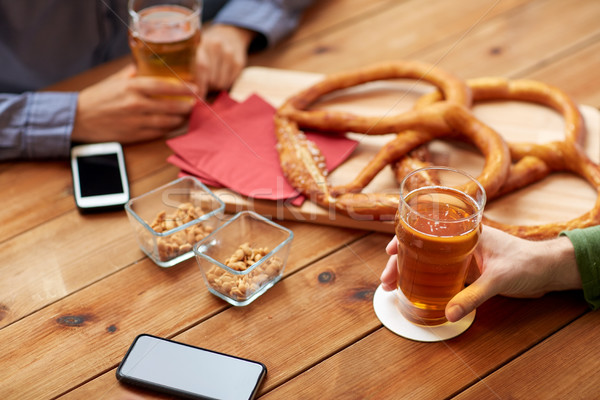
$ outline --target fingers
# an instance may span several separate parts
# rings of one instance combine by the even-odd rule
[[[158,114],[177,115],[188,115],[192,110],[196,101],[192,99],[184,97],[174,98],[169,97],[165,98],[160,98],[147,98],[141,99],[135,102],[131,103],[130,108],[132,112],[142,113],[152,115]]]
[[[72,140],[87,142],[94,142],[115,140],[126,143],[159,138],[182,126],[186,121],[193,108],[195,100],[191,95],[191,90],[195,90],[195,85],[187,86],[177,81],[173,82],[150,77],[120,78],[114,76],[82,90],[79,95],[76,114],[73,128],[71,135]],[[120,72],[126,74],[126,70]]]
[[[224,64],[222,68],[213,68],[211,77],[209,81],[212,88],[216,90],[225,90],[229,88],[233,84],[234,76],[238,76],[231,64]]]
[[[386,253],[389,255],[393,255],[398,253],[398,241],[396,236],[394,236],[391,241],[390,241],[386,247]]]
[[[181,115],[159,114],[154,114],[147,117],[144,124],[142,125],[142,129],[155,129],[165,131],[169,131],[179,127],[183,125],[187,121],[186,117]]]
[[[131,88],[148,97],[181,97],[185,96],[190,97],[195,97],[199,89],[196,84],[168,77],[137,77],[130,81]]]
[[[135,76],[136,74],[136,68],[134,64],[130,63],[131,64],[128,64],[120,70],[115,73],[108,78],[110,79],[116,79],[131,78]]]
[[[214,90],[226,90],[230,88],[241,71],[243,69],[244,61],[237,60],[237,55],[229,53],[223,50],[219,53],[213,51],[213,58],[211,61],[211,66],[208,71],[209,75],[209,87]]]
[[[445,310],[446,319],[451,322],[455,322],[467,315],[487,300],[497,294],[484,278],[480,278],[453,297],[448,303]]]
[[[130,112],[143,115],[148,117],[144,122],[143,126],[154,126],[158,128],[177,126],[181,125],[182,117],[190,114],[196,101],[198,87],[193,83],[182,82],[169,78],[138,77],[129,81],[130,86],[132,91],[139,93],[139,96],[131,97],[128,102],[126,108]]]
[[[397,264],[397,255],[393,255],[389,258],[384,270],[381,275],[380,279],[382,283],[382,288],[386,291],[391,291],[397,289],[397,277],[398,273]]]
[[[386,253],[391,256],[388,260],[380,279],[382,283],[382,288],[387,291],[391,291],[396,289],[397,285],[397,276],[398,272],[397,267],[397,254],[398,250],[397,246],[398,244],[396,235],[391,240],[386,247]]]
[[[207,92],[210,90],[224,90],[229,88],[233,82],[232,73],[233,75],[231,63],[222,60],[221,53],[214,51],[210,51],[210,57],[203,51],[198,64],[197,83]]]
[[[226,90],[230,88],[245,66],[247,61],[247,53],[248,47],[255,33],[247,30],[225,25],[218,24],[213,25],[204,32],[203,38],[199,47],[196,59],[197,67],[197,74],[196,78],[201,90]]]

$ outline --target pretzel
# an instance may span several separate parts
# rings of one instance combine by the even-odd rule
[[[325,131],[346,132],[354,132],[372,135],[395,133],[418,125],[423,114],[415,109],[396,116],[371,117],[359,116],[341,111],[305,110],[313,103],[323,95],[336,91],[372,81],[399,78],[411,79],[428,82],[439,89],[447,101],[463,105],[467,107],[471,107],[471,93],[465,82],[445,71],[425,63],[414,61],[403,61],[378,64],[355,71],[333,74],[312,86],[289,98],[277,111],[278,116],[292,120],[305,129],[313,129]],[[446,131],[446,125],[443,120],[436,119],[435,123],[431,120],[428,127],[433,130]]]
[[[467,107],[471,102],[470,92],[464,83],[450,74],[427,64],[415,62],[397,62],[370,67],[354,72],[333,75],[291,98],[281,106],[275,117],[277,145],[283,172],[290,184],[310,199],[323,207],[339,211],[355,218],[383,220],[393,220],[400,199],[397,193],[366,193],[360,192],[381,169],[391,162],[399,160],[409,152],[434,139],[460,134],[470,139],[487,159],[479,179],[486,192],[496,193],[509,175],[510,159],[508,147],[499,134],[473,117]],[[336,90],[371,81],[392,78],[420,79],[431,83],[443,93],[446,100],[418,110],[411,110],[399,115],[378,118],[357,116],[339,111],[303,110],[298,107],[306,108],[319,97]],[[358,132],[368,134],[383,134],[400,132],[395,139],[386,144],[353,182],[348,185],[332,188],[327,181],[328,172],[319,149],[299,130],[299,125],[315,129]]]
[[[354,71],[330,75],[320,82],[289,98],[277,111],[275,122],[281,166],[285,176],[294,187],[310,199],[323,207],[342,212],[353,217],[383,220],[393,219],[400,198],[397,193],[362,193],[365,187],[386,165],[391,164],[399,181],[409,171],[424,165],[427,152],[423,147],[433,139],[462,137],[471,141],[485,157],[484,169],[478,178],[490,200],[537,181],[556,171],[569,171],[584,177],[599,193],[594,209],[571,221],[533,226],[522,226],[503,224],[484,217],[484,222],[518,236],[535,240],[553,237],[563,230],[594,225],[600,223],[600,168],[586,156],[581,147],[585,138],[583,119],[575,103],[559,89],[536,81],[493,78],[481,78],[463,83],[451,74],[427,64],[411,61],[403,61],[377,65]],[[422,97],[410,111],[395,116],[365,117],[337,111],[307,110],[318,98],[331,92],[371,81],[394,78],[406,78],[426,81],[437,87],[438,91]],[[469,109],[472,101],[493,100],[529,101],[551,107],[563,115],[566,125],[565,141],[542,144],[522,143],[506,144],[498,133],[473,116]],[[298,127],[340,132],[350,131],[371,135],[399,132],[396,137],[382,148],[351,183],[331,188],[327,180],[328,173],[320,150],[304,136]]]
[[[492,199],[514,191],[544,178],[553,172],[565,171],[581,176],[597,191],[597,199],[593,209],[572,220],[539,225],[511,225],[498,222],[484,216],[483,222],[517,236],[534,240],[546,239],[557,236],[561,231],[600,224],[600,167],[589,159],[583,150],[586,132],[583,118],[577,106],[570,97],[556,87],[538,81],[528,80],[509,80],[502,78],[479,78],[466,81],[472,91],[474,102],[493,100],[515,100],[536,103],[553,109],[562,115],[565,122],[565,137],[563,141],[555,141],[542,144],[532,143],[509,143],[513,164],[508,178],[500,190],[487,198]],[[417,101],[416,108],[427,108],[444,97],[439,91],[424,96]]]

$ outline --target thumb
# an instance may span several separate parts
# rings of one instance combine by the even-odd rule
[[[455,322],[463,318],[495,294],[491,289],[491,285],[487,283],[484,277],[481,277],[470,285],[454,296],[448,303],[445,310],[446,319],[451,322]]]
[[[110,78],[114,79],[131,78],[135,76],[136,76],[136,68],[134,64],[132,63],[128,63],[127,65],[118,71],[113,74]]]

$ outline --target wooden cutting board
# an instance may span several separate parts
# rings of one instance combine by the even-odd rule
[[[596,201],[596,191],[582,178],[568,173],[557,173],[524,189],[488,203],[486,207],[486,215],[500,222],[524,225],[534,225],[572,219],[591,209]],[[564,137],[564,121],[559,114],[547,108],[524,102],[490,102],[473,107],[475,115],[503,135],[507,141],[544,143],[549,141],[560,140]],[[417,98],[428,91],[433,90],[431,86],[403,80],[374,82],[326,96],[318,104],[319,108],[342,110],[364,115],[393,115],[409,109]],[[393,233],[393,224],[389,222],[357,220],[338,214],[332,215],[325,209],[307,200],[301,207],[295,207],[288,202],[261,200],[243,197],[227,189],[215,189],[216,194],[226,203],[226,210],[231,213],[249,209],[274,219],[289,219],[316,223]],[[287,97],[320,80],[323,76],[318,74],[258,67],[249,67],[243,72],[230,93],[233,98],[241,102],[254,92],[277,108]],[[334,185],[349,182],[377,151],[385,143],[392,139],[393,135],[369,136],[349,133],[350,137],[358,140],[359,145],[347,161],[330,174],[330,182]],[[429,146],[435,163],[466,170],[475,176],[479,175],[484,161],[483,157],[471,149],[436,141]],[[581,106],[588,130],[586,149],[588,156],[596,162],[600,162],[600,113],[592,107]],[[396,190],[398,186],[388,166],[369,185],[364,191],[373,192]]]

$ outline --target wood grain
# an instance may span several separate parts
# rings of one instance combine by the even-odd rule
[[[592,399],[598,397],[598,371],[600,367],[600,352],[598,348],[592,345],[597,339],[597,328],[600,321],[600,313],[588,313],[581,318],[569,324],[568,328],[557,333],[510,363],[499,371],[492,374],[458,395],[455,399],[479,399],[487,397],[504,398],[571,398]]]
[[[276,55],[269,52],[258,54],[250,59],[250,65],[263,65],[277,68],[324,73],[329,73],[344,69],[349,69],[372,63],[389,59],[419,59],[422,53],[440,43],[453,43],[471,30],[475,26],[486,25],[492,18],[498,18],[524,4],[533,3],[521,0],[501,1],[486,1],[468,0],[457,3],[440,0],[429,1],[426,7],[418,0],[391,2],[375,13],[365,13],[351,23],[347,23],[323,34],[314,40],[278,49]],[[467,71],[453,71],[461,76],[470,77]],[[528,43],[521,43],[524,48]]]
[[[94,373],[115,367],[137,333],[144,332],[167,337],[171,337],[216,314],[226,309],[228,304],[207,292],[195,260],[191,259],[174,267],[162,269],[145,257],[139,262],[110,274],[105,270],[113,268],[107,263],[87,263],[87,269],[97,269],[95,279],[100,281],[76,291],[66,286],[60,296],[65,298],[0,330],[0,340],[3,344],[3,351],[0,355],[0,382],[6,382],[0,389],[0,398],[21,393],[23,399],[58,395],[71,389]],[[310,225],[292,223],[287,227],[294,231],[293,251],[285,271],[286,276],[356,239],[365,233],[332,228],[315,232]],[[288,293],[284,279],[273,292],[257,300],[252,306],[228,312],[255,315],[249,310],[261,310],[276,293],[285,293],[306,303],[313,293],[307,289],[305,296],[295,296],[294,291]],[[63,372],[59,374],[47,374],[46,378],[24,388],[25,384],[49,369]],[[378,274],[371,272],[370,276],[373,281],[377,280]],[[15,299],[16,305],[25,303],[24,299]],[[128,265],[124,261],[114,260],[120,265]],[[70,283],[65,275],[64,283]],[[32,346],[23,346],[24,341]],[[82,259],[79,265],[86,265]],[[287,312],[287,318],[294,317]],[[83,360],[79,354],[86,354]]]
[[[387,256],[383,249],[391,235],[291,221],[282,222],[296,234],[284,279],[249,307],[235,308],[207,293],[193,260],[163,270],[144,257],[134,242],[124,212],[89,218],[78,215],[70,193],[70,173],[66,161],[0,162],[0,222],[0,380],[0,399],[121,398],[135,393],[145,398],[168,398],[119,385],[113,371],[135,335],[148,332],[264,361],[270,369],[259,397],[272,399],[303,398],[597,398],[598,347],[595,338],[599,316],[589,311],[579,292],[554,293],[535,300],[495,297],[480,307],[474,325],[463,335],[445,343],[423,344],[404,340],[381,326],[372,310],[371,298]],[[391,59],[415,59],[439,63],[465,79],[487,74],[538,79],[564,89],[581,104],[600,107],[600,82],[597,78],[600,53],[599,7],[597,0],[488,0],[431,1],[407,0],[332,0],[315,2],[295,34],[273,48],[250,56],[249,65],[324,74]],[[133,195],[143,193],[173,179],[179,171],[164,161],[171,152],[162,140],[125,147]],[[115,72],[131,61],[123,58],[51,87],[55,90],[79,90]],[[257,92],[270,81],[258,82]]]

